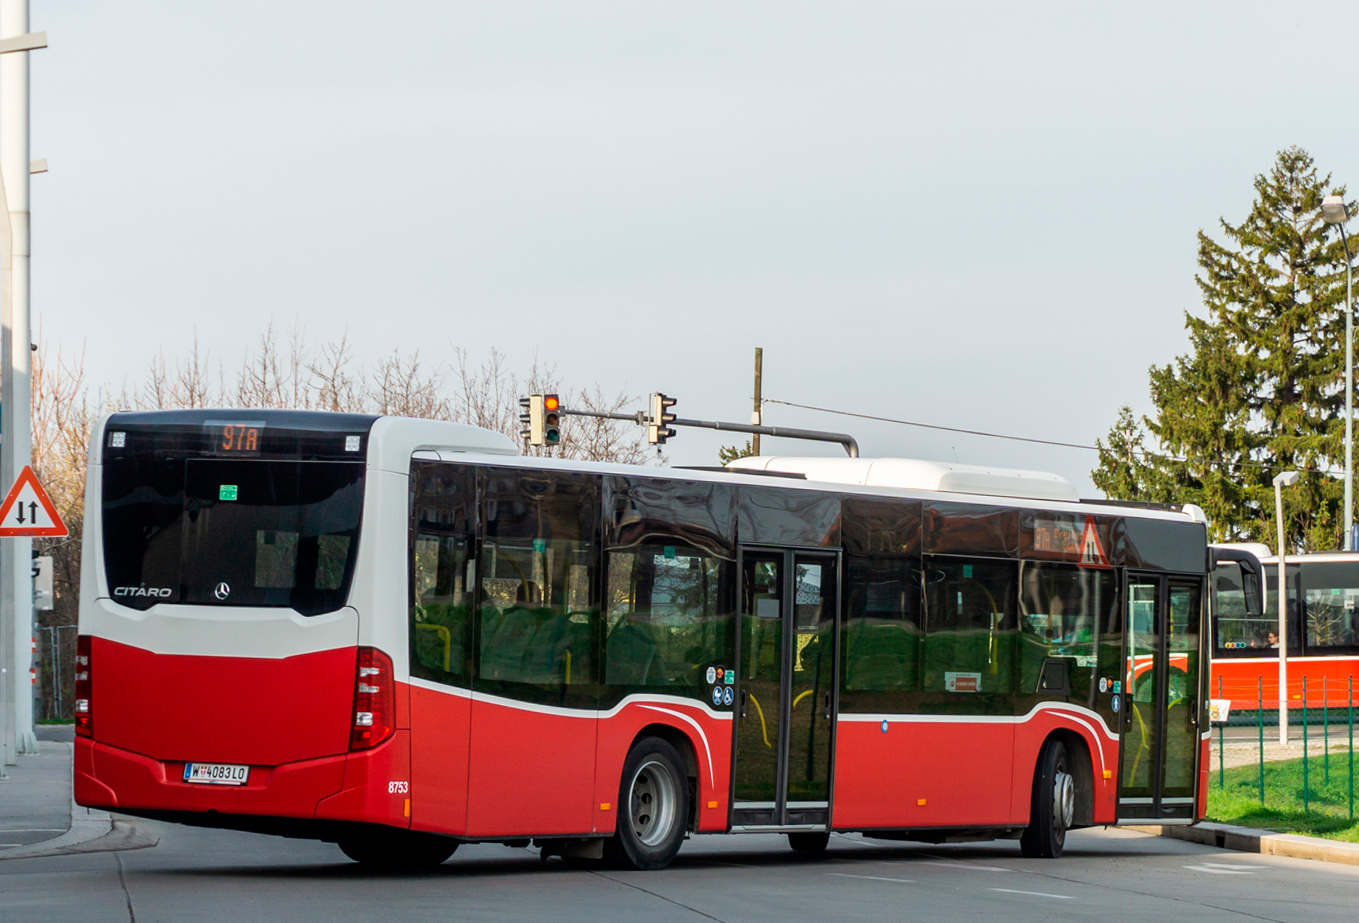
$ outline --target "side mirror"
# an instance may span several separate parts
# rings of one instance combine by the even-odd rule
[[[1248,617],[1263,617],[1263,594],[1261,588],[1261,582],[1259,574],[1251,571],[1242,565],[1242,583]]]

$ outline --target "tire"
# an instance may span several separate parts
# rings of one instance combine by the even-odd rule
[[[827,848],[830,834],[826,832],[804,832],[800,833],[788,833],[789,847],[794,851],[801,854],[818,857],[822,856]]]
[[[431,834],[397,830],[364,833],[339,841],[337,845],[346,856],[367,868],[378,870],[407,870],[432,868],[441,864],[453,854],[458,845],[457,841]]]
[[[672,745],[659,738],[647,737],[634,744],[625,761],[619,791],[617,833],[604,843],[605,860],[613,867],[640,870],[658,870],[667,866],[677,854],[685,837],[689,811],[688,782],[680,755]]]
[[[1075,781],[1070,769],[1069,758],[1064,744],[1056,740],[1048,740],[1040,753],[1034,776],[1030,821],[1020,838],[1022,855],[1031,858],[1058,858],[1063,851],[1066,834],[1073,820],[1075,797]]]

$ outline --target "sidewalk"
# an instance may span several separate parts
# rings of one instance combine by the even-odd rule
[[[156,845],[159,839],[141,832],[123,820],[116,820],[106,812],[76,806],[71,795],[72,733],[69,727],[44,728],[39,729],[39,754],[18,757],[17,766],[6,767],[9,778],[0,782],[0,860],[143,848]]]
[[[1266,829],[1250,828],[1207,822],[1202,822],[1192,826],[1155,826],[1124,828],[1159,836],[1179,839],[1230,850],[1316,860],[1359,866],[1359,844],[1294,834],[1280,834]]]
[[[1258,739],[1233,739],[1228,737],[1223,748],[1223,764],[1227,769],[1249,765],[1256,765],[1260,759],[1260,748]],[[1300,735],[1291,738],[1287,746],[1280,745],[1276,735],[1272,740],[1266,736],[1264,744],[1264,762],[1294,759],[1301,759],[1304,755],[1303,741]],[[1330,742],[1330,751],[1332,760],[1336,759],[1337,754],[1344,756],[1348,754],[1348,741],[1342,738],[1338,742],[1333,735]],[[1322,739],[1309,739],[1307,753],[1310,758],[1321,758],[1325,749]],[[1211,755],[1210,766],[1214,772],[1219,768],[1218,741],[1215,735],[1211,742]],[[1356,754],[1359,755],[1359,742],[1356,742]]]
[[[55,838],[68,831],[71,825],[71,744],[63,741],[40,740],[38,755],[18,756],[18,765],[7,767],[8,780],[0,781],[0,849],[28,845]]]

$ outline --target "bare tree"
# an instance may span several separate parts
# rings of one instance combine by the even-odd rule
[[[346,331],[338,341],[321,345],[306,366],[311,376],[311,385],[315,392],[315,406],[320,409],[338,412],[362,412],[365,398],[361,370],[351,371],[351,351]]]
[[[451,418],[450,400],[440,395],[447,373],[439,367],[428,368],[422,363],[418,349],[404,357],[398,349],[377,362],[373,390],[373,408],[377,413],[398,416],[446,420]]]

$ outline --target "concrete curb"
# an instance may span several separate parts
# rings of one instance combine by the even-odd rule
[[[1205,822],[1192,826],[1152,826],[1127,828],[1156,835],[1239,851],[1340,863],[1359,866],[1359,843],[1353,843],[1299,835],[1276,833],[1268,830]]]
[[[159,838],[145,833],[122,821],[116,820],[108,813],[79,806],[71,799],[71,825],[66,833],[42,842],[0,850],[0,860],[34,858],[147,848],[158,844]]]

